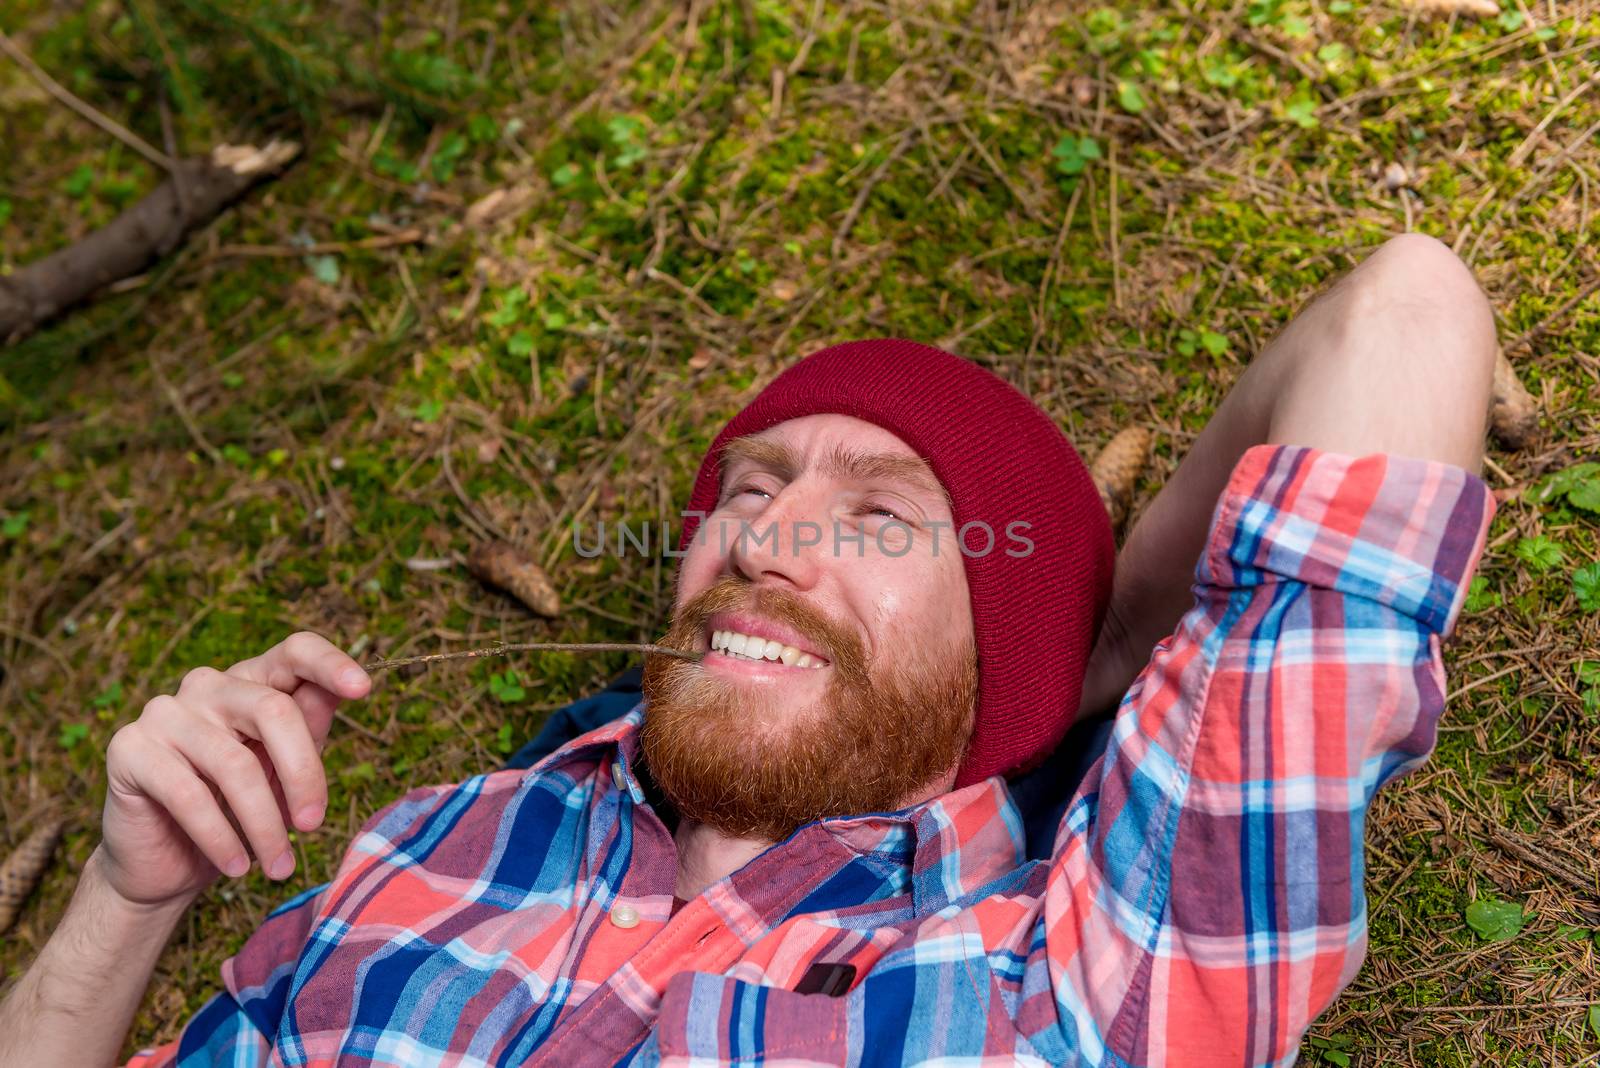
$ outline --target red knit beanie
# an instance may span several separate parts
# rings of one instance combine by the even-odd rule
[[[956,529],[965,542],[964,561],[974,623],[979,689],[974,731],[955,783],[958,788],[994,775],[1027,770],[1050,752],[1074,720],[1085,668],[1110,592],[1115,549],[1107,515],[1082,459],[1051,419],[1026,396],[985,369],[942,350],[900,339],[876,339],[834,345],[786,369],[719,433],[701,464],[688,506],[689,513],[713,511],[720,488],[720,453],[727,442],[809,414],[834,413],[860,418],[893,432],[926,460],[950,496]],[[1007,538],[1007,525],[1020,521],[1033,549],[1020,556],[1027,546]],[[699,523],[690,515],[679,548],[687,548]]]

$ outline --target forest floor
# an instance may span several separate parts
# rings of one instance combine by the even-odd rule
[[[1496,308],[1503,347],[1543,409],[1540,435],[1523,451],[1494,451],[1485,474],[1501,503],[1479,577],[1446,657],[1452,694],[1433,762],[1383,795],[1367,822],[1371,955],[1356,980],[1307,1037],[1310,1064],[1600,1064],[1600,653],[1600,469],[1574,466],[1600,456],[1599,92],[1596,0],[1504,3],[1498,18],[1441,18],[1353,0],[1185,0],[1139,13],[1059,3],[719,0],[511,5],[485,0],[335,5],[13,0],[5,31],[74,92],[169,152],[289,135],[305,143],[304,158],[148,271],[0,355],[0,849],[54,813],[71,821],[65,847],[0,952],[0,969],[15,976],[54,925],[96,837],[107,739],[193,665],[227,665],[308,627],[364,658],[527,640],[650,640],[663,625],[672,572],[659,551],[579,558],[572,525],[673,521],[710,434],[779,367],[832,341],[888,333],[935,342],[982,362],[1035,396],[1086,454],[1134,422],[1158,435],[1141,500],[1161,485],[1243,365],[1303,302],[1388,236],[1409,229],[1439,236],[1471,264]],[[492,769],[559,705],[604,685],[629,659],[548,654],[382,675],[372,698],[345,709],[328,750],[333,818],[299,841],[298,887],[326,877],[360,819],[408,788]],[[17,267],[99,226],[161,179],[155,169],[0,61],[0,271]],[[254,875],[209,892],[166,952],[129,1042],[165,1040],[216,987],[218,965],[287,889]],[[455,561],[491,534],[522,543],[549,569],[567,606],[552,622],[481,586]]]

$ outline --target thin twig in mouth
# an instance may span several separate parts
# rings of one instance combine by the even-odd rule
[[[376,671],[414,664],[428,664],[450,660],[478,658],[530,651],[602,652],[629,651],[667,656],[690,661],[700,661],[706,654],[649,643],[513,643],[484,648],[454,652],[422,655],[374,661],[364,665],[367,671]]]

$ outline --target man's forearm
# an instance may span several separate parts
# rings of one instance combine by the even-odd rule
[[[91,856],[65,915],[38,957],[0,1007],[0,1068],[67,1065],[97,1066],[114,1064],[160,953],[186,908],[183,904],[146,908],[127,903],[99,876],[99,853]]]
[[[1085,680],[1083,711],[1097,712],[1116,700],[1193,601],[1190,586],[1215,506],[1238,459],[1252,446],[1267,443],[1300,445],[1356,455],[1379,452],[1451,463],[1475,473],[1480,463],[1496,343],[1492,314],[1470,273],[1445,247],[1430,239],[1408,234],[1385,245],[1300,314],[1245,369],[1175,473],[1135,526],[1119,556],[1110,609]]]

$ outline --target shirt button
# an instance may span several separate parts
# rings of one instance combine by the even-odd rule
[[[627,786],[623,770],[620,761],[614,761],[612,767],[611,772],[614,784],[619,791],[627,792]]]
[[[619,929],[631,929],[637,926],[640,920],[637,910],[630,906],[624,904],[615,906],[610,912],[610,922]]]

